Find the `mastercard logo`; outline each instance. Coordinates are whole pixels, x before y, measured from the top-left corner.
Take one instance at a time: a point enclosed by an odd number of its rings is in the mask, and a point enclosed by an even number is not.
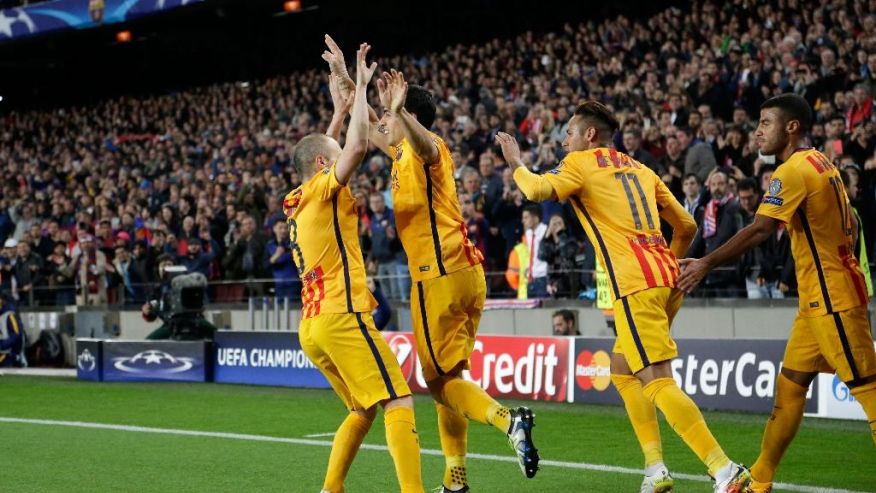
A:
[[[597,391],[602,391],[609,387],[611,382],[610,363],[610,356],[604,351],[600,350],[595,352],[585,351],[580,353],[576,359],[575,370],[575,376],[576,382],[579,388],[586,391],[593,389]]]

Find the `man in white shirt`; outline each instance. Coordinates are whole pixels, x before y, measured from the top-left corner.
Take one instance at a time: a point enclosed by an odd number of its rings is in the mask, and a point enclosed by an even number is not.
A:
[[[541,207],[535,203],[529,203],[523,207],[522,220],[524,231],[523,243],[527,246],[529,257],[525,274],[528,280],[527,289],[529,299],[548,297],[547,287],[548,281],[548,263],[539,259],[539,250],[547,230],[547,226],[541,222]]]

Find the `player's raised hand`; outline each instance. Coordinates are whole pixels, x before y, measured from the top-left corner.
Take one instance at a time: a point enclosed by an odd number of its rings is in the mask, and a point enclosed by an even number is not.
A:
[[[400,112],[405,103],[408,85],[404,78],[403,74],[395,69],[391,69],[388,79],[388,84],[390,92],[389,105],[389,109],[394,113]],[[386,73],[383,78],[387,78]]]
[[[385,71],[377,81],[378,95],[381,106],[384,111],[388,111],[389,109],[391,97],[391,90],[389,82],[389,73]]]
[[[676,283],[676,287],[688,294],[694,290],[711,269],[708,266],[702,259],[685,258],[678,260],[682,271]]]
[[[333,74],[329,74],[329,88],[335,113],[337,114],[346,115],[352,106],[354,99],[354,95],[351,93],[348,97],[344,98],[340,88],[340,76],[332,73]]]
[[[372,78],[377,66],[376,62],[372,62],[370,66],[367,64],[366,57],[371,47],[366,43],[362,43],[357,52],[357,65],[356,80],[357,86],[367,86]]]
[[[500,145],[505,161],[514,168],[520,165],[521,161],[520,157],[521,155],[519,146],[515,138],[508,134],[503,132],[498,132],[496,136],[496,142]]]
[[[347,69],[343,53],[335,41],[331,37],[330,35],[326,34],[325,37],[325,42],[327,49],[322,55],[322,59],[329,63],[330,68],[333,73],[340,75],[347,74]]]

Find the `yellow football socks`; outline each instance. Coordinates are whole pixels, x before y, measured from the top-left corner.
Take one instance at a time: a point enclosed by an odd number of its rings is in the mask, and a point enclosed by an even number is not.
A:
[[[443,380],[437,394],[439,401],[467,418],[484,424],[488,424],[498,429],[503,433],[507,433],[510,427],[510,411],[492,398],[478,385],[460,378],[451,378]]]
[[[852,388],[851,393],[862,406],[864,410],[868,420],[874,442],[876,442],[876,381],[853,389]]]
[[[467,485],[465,462],[465,456],[467,448],[467,440],[468,420],[448,407],[440,403],[436,403],[439,435],[443,454],[446,460],[446,465],[443,483],[449,490],[457,490]]]
[[[690,397],[683,393],[672,378],[657,378],[644,386],[643,392],[664,414],[668,422],[680,437],[708,468],[710,474],[714,477],[718,471],[728,465],[730,461],[708,428],[700,411]]]
[[[768,483],[772,482],[777,468],[785,451],[799,429],[803,416],[807,388],[795,383],[784,375],[780,374],[777,380],[777,387],[773,411],[765,427],[759,456],[751,469],[752,478],[759,483]]]
[[[644,395],[640,380],[632,375],[611,374],[611,379],[622,399],[634,431],[642,449],[645,459],[645,468],[663,462],[661,438],[657,418],[655,405]]]
[[[421,476],[420,447],[416,429],[413,409],[406,407],[397,406],[385,411],[384,415],[387,444],[395,465],[400,488],[402,493],[414,492],[423,493],[423,486]]]
[[[369,431],[372,421],[356,413],[349,413],[336,432],[330,454],[326,476],[323,489],[333,493],[342,493],[344,489],[344,481],[348,471],[365,436]]]

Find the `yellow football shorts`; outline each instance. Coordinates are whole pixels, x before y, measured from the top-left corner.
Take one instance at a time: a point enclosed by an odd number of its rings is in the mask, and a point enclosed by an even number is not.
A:
[[[624,355],[630,368],[634,374],[654,363],[670,360],[678,356],[676,344],[670,335],[671,324],[683,301],[683,291],[667,287],[656,287],[640,291],[614,301],[613,306],[617,336],[613,351]]]
[[[783,366],[789,369],[804,372],[817,372],[836,373],[843,382],[850,382],[876,374],[876,354],[871,334],[867,306],[860,306],[855,308],[841,312],[814,317],[797,317],[794,322],[784,356]]]
[[[343,314],[322,314],[300,321],[299,336],[303,351],[326,377],[335,391],[349,410],[365,410],[382,401],[410,395],[410,390],[392,351],[375,327],[371,315],[366,313],[347,313]]]
[[[418,355],[423,368],[424,377],[427,382],[444,375],[463,362],[465,370],[469,368],[469,358],[475,342],[475,338],[486,298],[486,284],[482,266],[478,264],[443,276],[418,282],[412,286],[411,301],[411,312]]]

